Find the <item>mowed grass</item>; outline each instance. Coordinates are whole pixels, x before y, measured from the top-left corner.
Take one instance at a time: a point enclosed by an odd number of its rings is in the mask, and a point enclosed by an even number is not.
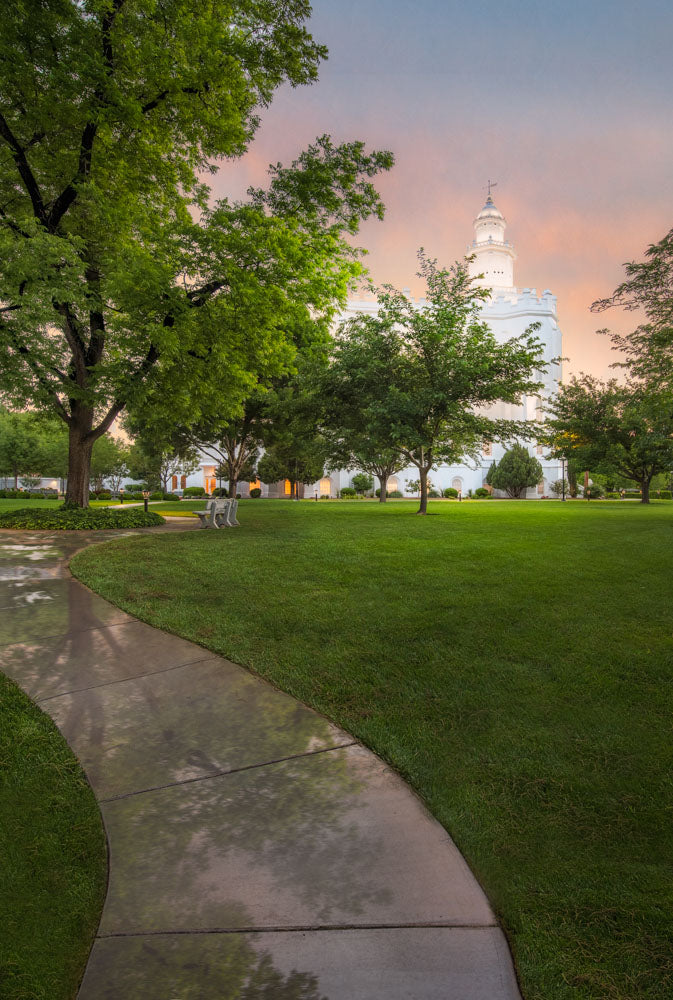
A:
[[[6,512],[27,508],[41,508],[56,509],[63,503],[57,499],[12,499],[0,498],[0,514]]]
[[[104,897],[106,876],[106,846],[100,814],[93,794],[78,763],[53,723],[9,680],[0,673],[0,996],[5,1000],[71,1000],[75,996],[97,926]]]
[[[488,895],[510,939],[525,1000],[629,1000],[673,997],[672,735],[673,611],[671,572],[673,504],[477,502],[431,504],[428,518],[415,517],[413,503],[366,504],[263,501],[239,506],[240,529],[127,538],[84,551],[73,560],[74,573],[124,609],[248,666],[335,720],[390,762],[406,777],[458,843]]]

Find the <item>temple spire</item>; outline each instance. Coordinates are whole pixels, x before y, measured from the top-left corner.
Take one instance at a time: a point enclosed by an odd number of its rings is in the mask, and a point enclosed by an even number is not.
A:
[[[512,289],[514,285],[513,265],[516,255],[512,246],[505,236],[506,220],[493,201],[492,190],[498,184],[489,179],[487,187],[488,194],[486,202],[474,221],[474,239],[469,251],[475,258],[470,265],[469,269],[472,276],[483,274],[480,284],[486,287],[499,290]]]

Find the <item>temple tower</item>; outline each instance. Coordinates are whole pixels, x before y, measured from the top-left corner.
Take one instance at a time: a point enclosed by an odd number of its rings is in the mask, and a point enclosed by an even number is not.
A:
[[[494,204],[490,190],[486,202],[474,221],[475,238],[467,250],[476,258],[469,264],[469,272],[472,277],[483,274],[483,278],[477,284],[499,291],[514,290],[514,263],[516,255],[512,244],[505,239],[506,220]]]

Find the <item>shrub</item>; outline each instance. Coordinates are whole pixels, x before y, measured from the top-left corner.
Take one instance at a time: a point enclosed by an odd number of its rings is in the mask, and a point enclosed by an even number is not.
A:
[[[403,496],[402,492],[398,490],[393,490],[395,491],[388,492],[387,495],[388,499],[393,498],[393,499],[402,498]]]
[[[111,492],[105,489],[103,490],[97,491],[95,495],[96,499],[103,500],[111,500]]]
[[[554,481],[550,485],[550,491],[556,496],[563,496],[565,486],[565,495],[566,497],[570,496],[570,488],[568,480],[559,479]]]
[[[490,498],[490,494],[488,490],[484,487],[478,487],[474,492],[474,497],[479,499],[486,498]]]
[[[167,492],[162,494],[162,499],[165,501],[174,501],[179,502],[180,498],[177,494]]]
[[[498,490],[504,490],[511,498],[520,498],[525,495],[527,489],[537,485],[543,477],[542,467],[537,459],[530,455],[525,447],[517,443],[505,452],[499,463],[493,462],[488,471],[486,479],[487,484]]]
[[[343,498],[352,498],[357,496],[356,490],[351,487],[345,487],[340,490],[340,496]]]
[[[671,500],[673,497],[672,491],[670,490],[663,489],[659,491],[659,498],[662,499]]]
[[[604,490],[598,483],[594,483],[584,491],[584,495],[586,499],[599,499],[604,496]]]
[[[223,487],[217,487],[213,492],[211,496],[221,498],[227,498],[229,494],[227,489]]]
[[[129,484],[124,487],[125,491],[131,493],[141,492],[147,488],[147,484],[138,483],[133,484]]]
[[[443,494],[445,498],[458,498],[458,490],[452,487],[444,489]]]
[[[250,489],[250,497],[253,498],[257,498],[261,497],[261,488],[257,487],[255,487]]]
[[[331,499],[330,494],[321,494],[320,499],[323,500],[327,500]]]
[[[164,523],[164,519],[158,514],[151,511],[146,514],[142,508],[121,509],[103,508],[70,508],[60,507],[56,509],[36,509],[24,508],[0,514],[0,528],[13,528],[35,530],[99,530],[160,525]]]
[[[616,492],[607,492],[605,495],[606,499],[620,499],[620,493]]]
[[[154,502],[157,501],[162,501],[164,497],[163,491],[155,491],[150,494],[149,500]]]
[[[442,495],[435,489],[430,489],[428,492],[428,497],[431,498],[438,498]]]
[[[130,495],[130,498],[134,501],[143,501],[143,497],[142,492],[135,492]]]
[[[205,491],[204,487],[196,486],[186,487],[183,491],[183,496],[201,497],[205,495]]]
[[[371,490],[375,484],[372,476],[366,473],[358,473],[352,477],[352,486],[358,494],[363,494]]]

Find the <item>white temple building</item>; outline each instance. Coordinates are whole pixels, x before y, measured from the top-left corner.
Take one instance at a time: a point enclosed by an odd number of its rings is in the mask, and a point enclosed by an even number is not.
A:
[[[468,255],[474,257],[469,266],[471,276],[484,275],[477,282],[491,291],[490,297],[483,302],[482,313],[498,341],[503,342],[524,332],[533,323],[540,324],[536,335],[544,345],[544,359],[549,365],[539,378],[545,384],[537,395],[523,397],[520,404],[496,404],[488,410],[492,415],[510,419],[542,420],[543,400],[554,393],[561,374],[560,359],[562,355],[562,337],[558,322],[555,296],[547,289],[539,297],[534,288],[516,288],[514,281],[515,249],[505,236],[506,220],[494,203],[490,193],[474,221],[474,239],[468,246]],[[467,461],[460,465],[439,465],[428,474],[432,487],[440,493],[448,486],[460,490],[464,496],[484,485],[489,467],[494,460],[499,461],[506,449],[502,444],[485,444],[479,461]],[[358,470],[339,470],[303,487],[303,497],[338,496],[340,489],[349,485]],[[551,483],[561,478],[561,466],[557,460],[546,460],[544,447],[526,442],[529,451],[542,465],[543,477],[537,486],[527,491],[528,498],[549,496]],[[185,485],[203,485],[209,493],[215,486],[215,469],[211,458],[203,463],[201,472],[173,485],[179,489]],[[406,495],[417,495],[406,483],[418,479],[418,470],[412,465],[388,480],[388,492],[397,490]],[[264,496],[281,496],[290,492],[289,482],[269,484],[241,482],[238,487],[242,496],[246,496],[252,486],[260,487]],[[357,313],[375,313],[378,309],[376,298],[350,299],[342,319]],[[421,309],[427,304],[423,298],[415,300],[409,296]]]

